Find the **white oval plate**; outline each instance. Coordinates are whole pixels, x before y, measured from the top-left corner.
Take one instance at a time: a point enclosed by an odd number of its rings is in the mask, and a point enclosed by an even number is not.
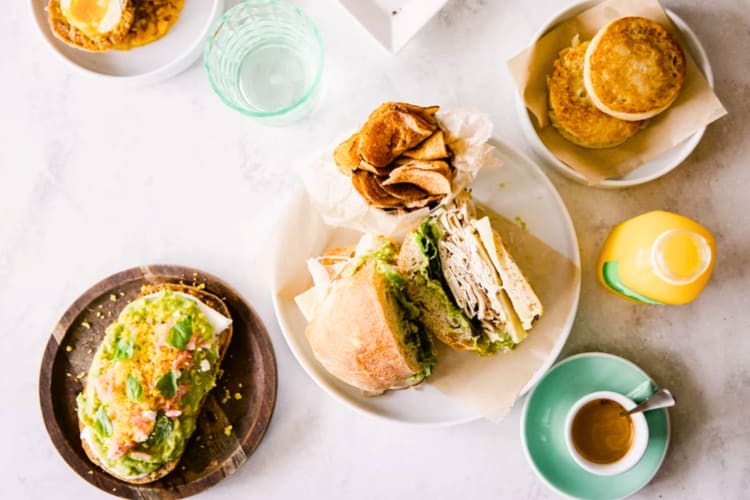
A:
[[[204,43],[211,28],[223,11],[225,0],[186,0],[179,18],[166,35],[160,39],[144,46],[125,51],[112,50],[101,53],[83,51],[67,45],[54,36],[49,26],[46,8],[49,0],[30,0],[33,14],[40,31],[47,44],[58,58],[82,74],[100,79],[127,85],[145,85],[168,79],[186,69],[202,55]]]
[[[317,361],[312,353],[304,333],[306,321],[294,301],[294,297],[313,286],[307,269],[306,259],[320,255],[328,247],[356,243],[360,236],[353,231],[327,226],[311,205],[303,188],[298,190],[280,221],[274,249],[276,260],[273,266],[273,299],[276,316],[289,347],[301,365],[316,383],[335,398],[355,409],[374,416],[405,423],[425,425],[451,425],[476,420],[480,415],[459,406],[428,383],[414,389],[390,392],[375,398],[363,396],[362,392],[340,381],[328,373]],[[524,155],[510,146],[499,141],[492,141],[503,164],[501,168],[481,171],[471,187],[475,198],[511,220],[518,216],[527,224],[528,230],[567,257],[580,269],[579,249],[574,228],[566,208],[554,187],[539,167]],[[543,365],[526,384],[523,394],[538,381],[554,362],[568,337],[576,312],[580,290],[580,272],[576,276],[575,297],[555,346]]]
[[[705,127],[684,141],[628,173],[621,178],[605,180],[593,187],[614,189],[639,185],[661,177],[680,165],[698,145],[705,131]],[[535,152],[565,176],[582,184],[588,184],[586,178],[557,158],[544,144],[539,137],[534,127],[531,116],[518,92],[516,92],[516,109],[525,135],[530,142]],[[714,87],[714,75],[704,48],[697,36],[686,23],[672,11],[666,9],[667,15],[681,32],[687,45],[687,49],[706,78],[710,86]],[[566,8],[541,27],[532,40],[532,44],[554,26],[598,4],[602,0],[587,0]]]

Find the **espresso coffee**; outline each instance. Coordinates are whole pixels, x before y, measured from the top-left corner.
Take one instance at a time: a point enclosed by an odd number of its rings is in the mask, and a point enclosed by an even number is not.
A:
[[[626,410],[618,403],[609,399],[596,399],[585,404],[574,417],[572,424],[571,435],[573,444],[580,455],[588,461],[598,464],[610,464],[616,462],[625,456],[633,444],[634,428],[631,417],[622,413]]]

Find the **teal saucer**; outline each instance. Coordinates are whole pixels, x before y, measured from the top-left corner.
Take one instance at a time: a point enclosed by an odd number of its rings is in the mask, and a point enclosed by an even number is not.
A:
[[[651,480],[661,466],[668,448],[670,433],[669,415],[666,409],[649,411],[645,414],[649,429],[649,441],[645,454],[635,467],[621,474],[607,477],[595,475],[586,471],[575,462],[567,449],[564,439],[564,426],[567,413],[575,402],[586,394],[597,391],[607,390],[622,393],[637,402],[643,401],[656,390],[656,385],[646,373],[631,362],[616,356],[604,353],[585,353],[570,357],[556,364],[530,393],[524,405],[521,421],[521,436],[527,458],[538,476],[552,489],[565,496],[589,500],[608,500],[624,498],[637,492]]]

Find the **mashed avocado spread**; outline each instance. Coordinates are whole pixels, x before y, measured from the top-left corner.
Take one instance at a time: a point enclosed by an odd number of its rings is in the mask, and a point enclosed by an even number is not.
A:
[[[77,397],[79,421],[83,424],[82,437],[104,466],[120,475],[132,478],[142,477],[179,458],[187,441],[196,427],[196,419],[204,396],[215,384],[219,359],[218,331],[204,313],[206,306],[188,295],[167,290],[140,298],[127,305],[115,322],[107,328],[104,339],[96,352],[88,373],[86,387]]]

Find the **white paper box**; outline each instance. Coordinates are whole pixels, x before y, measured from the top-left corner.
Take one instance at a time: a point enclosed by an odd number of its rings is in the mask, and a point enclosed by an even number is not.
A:
[[[379,43],[392,53],[397,52],[446,4],[448,0],[338,0]]]

